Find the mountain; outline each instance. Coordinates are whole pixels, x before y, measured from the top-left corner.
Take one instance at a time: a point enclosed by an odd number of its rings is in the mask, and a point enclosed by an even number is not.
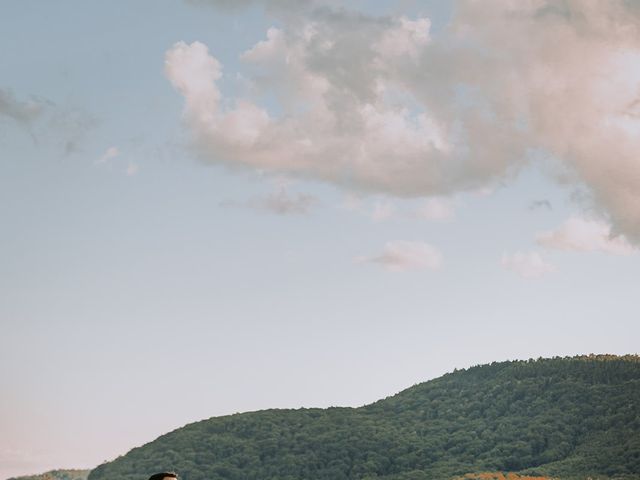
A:
[[[154,471],[176,470],[184,480],[347,480],[351,479],[414,480],[461,478],[500,478],[501,472],[516,472],[524,476],[541,476],[561,478],[613,478],[640,479],[640,356],[590,356],[501,362],[455,371],[433,380],[416,385],[393,396],[360,408],[268,410],[214,418],[186,425],[91,471],[89,480],[144,480]]]
[[[87,480],[90,470],[71,469],[65,470],[54,470],[42,474],[18,477],[7,479],[10,480]]]

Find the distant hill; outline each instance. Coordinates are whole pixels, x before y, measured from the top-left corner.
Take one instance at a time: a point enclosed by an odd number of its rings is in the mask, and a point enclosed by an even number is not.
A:
[[[44,473],[43,474],[27,476],[15,477],[7,480],[87,480],[90,470],[69,469],[67,470],[55,470]]]
[[[572,479],[611,478],[640,479],[640,358],[636,356],[583,356],[579,357],[502,362],[460,370],[412,387],[396,395],[360,408],[270,410],[213,418],[188,425],[165,435],[111,462],[99,466],[90,473],[89,480],[145,480],[152,471],[176,470],[183,480],[416,480],[461,478],[474,479],[517,479],[514,474]]]

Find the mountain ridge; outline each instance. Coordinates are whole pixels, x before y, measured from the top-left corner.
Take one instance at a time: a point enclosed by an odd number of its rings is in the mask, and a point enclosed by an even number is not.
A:
[[[570,478],[640,478],[640,356],[584,355],[580,356],[496,362],[455,371],[419,384],[363,407],[333,407],[326,409],[273,409],[209,418],[177,429],[110,462],[97,467],[89,474],[89,480],[118,478],[124,480],[143,480],[149,471],[167,469],[177,470],[184,480],[244,479],[315,480],[386,479],[390,480],[448,478],[475,472],[518,472],[524,475]]]
[[[56,469],[41,474],[29,475],[8,478],[7,480],[86,480],[90,471],[89,469]]]

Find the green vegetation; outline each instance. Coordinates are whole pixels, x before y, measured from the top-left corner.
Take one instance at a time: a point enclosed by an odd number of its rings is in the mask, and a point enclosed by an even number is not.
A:
[[[70,469],[72,470],[55,470],[47,472],[42,474],[29,476],[24,476],[13,478],[7,480],[87,480],[90,470]]]
[[[100,465],[90,473],[89,480],[144,480],[153,471],[174,470],[185,480],[344,480],[350,479],[405,480],[447,479],[471,472],[518,472],[523,475],[568,478],[617,478],[640,479],[640,356],[588,356],[495,363],[457,371],[415,386],[396,395],[361,408],[270,410],[213,418],[185,426],[106,464]]]

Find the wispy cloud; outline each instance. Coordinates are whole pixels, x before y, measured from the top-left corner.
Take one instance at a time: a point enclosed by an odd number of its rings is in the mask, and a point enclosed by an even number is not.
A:
[[[380,222],[388,220],[393,216],[396,210],[395,206],[391,201],[387,200],[379,200],[374,203],[372,212],[371,213],[371,219],[375,222]]]
[[[127,176],[132,176],[136,175],[139,171],[140,168],[138,164],[131,162],[127,165],[125,172]]]
[[[229,200],[221,202],[220,206],[225,207],[236,207],[247,208],[279,215],[301,215],[308,214],[311,209],[318,204],[317,198],[311,195],[302,193],[291,194],[286,187],[281,187],[276,191],[265,196],[253,198],[246,201],[233,201]]]
[[[221,10],[230,12],[240,10],[247,7],[255,5],[259,5],[270,10],[283,11],[289,11],[303,9],[318,3],[316,0],[186,0],[186,3],[197,6],[207,6],[214,7]]]
[[[415,212],[416,217],[427,220],[438,221],[447,221],[453,219],[455,215],[455,205],[451,199],[439,197],[434,197],[426,200]]]
[[[550,201],[546,199],[542,199],[544,200],[536,200],[530,203],[528,209],[532,211],[535,210],[545,209],[550,211],[554,209],[553,208],[552,205]]]
[[[343,209],[350,212],[360,212],[363,208],[364,202],[363,197],[348,193],[344,196],[341,203],[339,204],[339,208]]]
[[[119,156],[120,154],[119,148],[115,146],[111,146],[97,159],[95,163],[98,164],[105,164],[109,162],[110,160],[115,158]]]
[[[4,116],[26,127],[31,127],[34,121],[41,117],[45,111],[52,103],[45,99],[37,97],[32,97],[27,100],[20,101],[15,96],[11,90],[0,88],[0,115]]]
[[[440,268],[443,262],[443,256],[440,251],[428,243],[416,241],[393,241],[387,243],[380,254],[369,256],[363,256],[356,258],[357,262],[378,264],[392,271],[397,271],[420,270],[427,269],[434,270]]]
[[[512,271],[524,278],[538,278],[557,270],[554,265],[544,260],[538,252],[517,252],[512,254],[508,253],[504,253],[501,259],[501,264],[504,269]]]
[[[536,238],[538,244],[546,248],[568,251],[585,252],[596,252],[596,251],[618,255],[629,255],[637,251],[623,235],[613,236],[611,226],[599,220],[572,217],[555,230],[539,233]]]
[[[445,197],[432,197],[422,201],[416,208],[414,202],[402,202],[401,200],[395,201],[387,197],[369,199],[351,194],[347,194],[343,199],[340,208],[367,216],[372,220],[377,223],[393,219],[440,221],[442,222],[452,220],[455,216],[455,204],[453,200]]]
[[[34,143],[49,142],[60,145],[65,154],[72,154],[81,149],[81,145],[88,131],[96,126],[97,120],[85,111],[81,109],[57,105],[52,101],[41,96],[31,95],[25,100],[19,100],[10,89],[0,88],[0,118],[7,118],[23,129],[32,139]]]

